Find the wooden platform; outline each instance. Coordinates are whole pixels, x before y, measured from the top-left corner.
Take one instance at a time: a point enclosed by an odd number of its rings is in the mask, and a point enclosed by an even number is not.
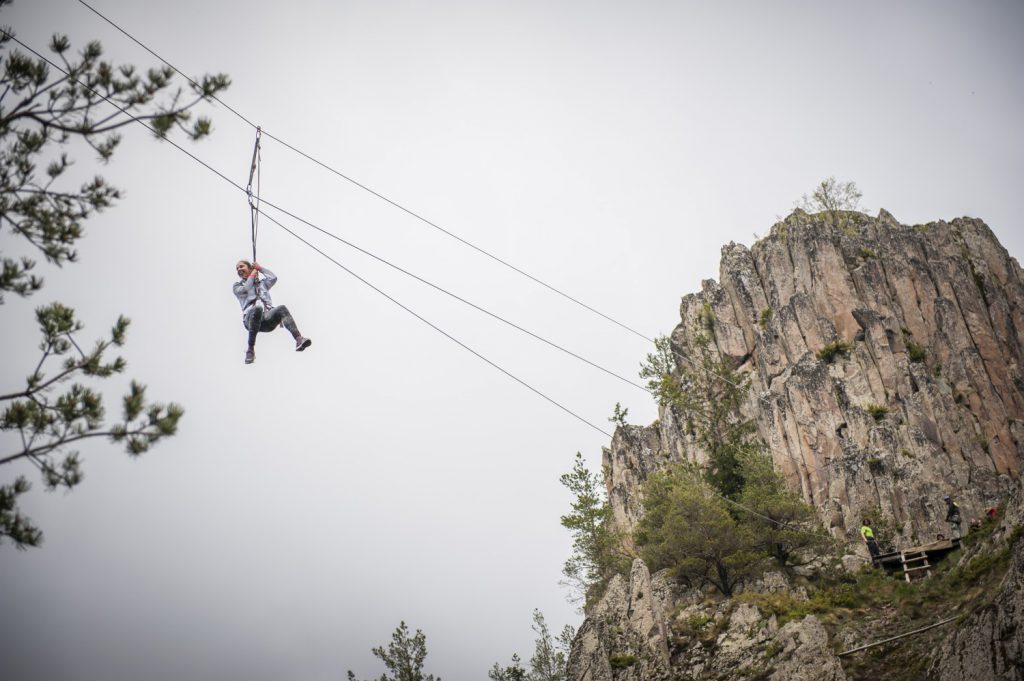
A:
[[[949,553],[959,548],[960,540],[955,538],[948,540],[940,540],[919,546],[903,548],[897,551],[881,554],[874,561],[874,565],[882,567],[888,572],[900,573],[907,582],[930,575],[932,567]]]

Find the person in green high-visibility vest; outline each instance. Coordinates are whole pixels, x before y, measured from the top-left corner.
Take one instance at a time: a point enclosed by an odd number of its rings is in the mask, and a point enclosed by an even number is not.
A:
[[[862,526],[860,530],[861,535],[864,542],[867,546],[871,557],[872,564],[875,564],[876,560],[880,556],[880,551],[875,539],[873,531],[867,518],[864,518]]]

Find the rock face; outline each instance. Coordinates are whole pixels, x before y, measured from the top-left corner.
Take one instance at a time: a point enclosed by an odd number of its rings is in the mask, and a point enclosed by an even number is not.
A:
[[[1024,540],[1020,539],[1020,528],[1024,526],[1024,495],[1018,494],[1008,507],[1002,526],[990,542],[989,551],[1011,551],[1010,567],[990,604],[959,622],[937,651],[927,677],[938,681],[986,681],[990,679],[1008,679],[1018,681],[1024,679]]]
[[[617,575],[578,631],[570,653],[568,678],[574,681],[632,681],[696,679],[760,678],[775,681],[845,681],[847,677],[829,644],[827,632],[814,616],[778,626],[773,616],[765,616],[755,607],[746,603],[733,608],[728,602],[707,603],[699,592],[676,592],[665,570],[652,577],[642,561],[635,560],[628,582]],[[760,589],[789,589],[781,575],[767,575]]]
[[[896,546],[922,542],[948,532],[942,496],[955,496],[968,522],[989,506],[1004,503],[1016,485],[1024,456],[1024,273],[981,221],[969,218],[912,226],[901,225],[884,210],[875,218],[853,213],[836,222],[797,210],[750,249],[733,243],[723,247],[719,282],[704,281],[701,292],[683,297],[680,323],[672,334],[673,349],[683,353],[695,328],[710,329],[716,351],[752,380],[743,416],[753,420],[786,482],[815,508],[823,525],[837,538],[853,541],[863,511],[879,508],[897,527]],[[723,678],[757,678],[835,681],[847,678],[820,622],[811,616],[781,626],[751,605],[708,600],[699,592],[679,593],[665,573],[651,575],[642,561],[636,560],[628,580],[617,576],[582,624],[571,650],[568,678],[574,681]],[[1024,614],[1024,540],[1020,540],[997,602],[957,627],[935,658],[928,678],[956,680],[1000,678],[1023,679],[1024,630],[1017,627]],[[607,490],[614,517],[627,543],[642,513],[641,486],[650,474],[677,460],[706,461],[706,455],[684,429],[685,416],[667,406],[653,426],[620,426],[604,454]],[[1024,508],[1018,500],[1006,515],[1006,529],[1024,524]],[[786,580],[767,577],[754,590],[789,590]],[[844,563],[856,570],[859,560],[849,555]],[[830,345],[843,351],[821,353]]]
[[[628,583],[619,576],[614,577],[602,598],[592,610],[577,633],[570,654],[575,679],[579,681],[609,681],[613,678],[622,680],[637,681],[652,679],[671,679],[666,613],[671,611],[674,602],[671,585],[664,575],[653,581],[645,563],[635,560]]]
[[[782,661],[770,678],[791,681],[842,681],[847,678],[838,659],[828,646],[827,632],[813,616],[807,615],[802,622],[789,622],[781,629],[776,637],[783,645],[780,655]]]
[[[719,282],[705,280],[702,291],[682,298],[681,322],[672,334],[673,346],[680,351],[697,325],[711,326],[715,348],[753,381],[744,415],[754,419],[778,469],[815,509],[834,536],[853,540],[862,510],[878,508],[896,524],[904,544],[949,533],[942,496],[952,494],[969,520],[1006,497],[1024,459],[1024,274],[982,221],[966,218],[909,227],[900,224],[884,210],[875,218],[851,213],[840,226],[797,210],[750,249],[733,243],[723,247]],[[680,427],[683,416],[666,407],[655,426],[619,428],[603,459],[610,472],[609,494],[618,524],[629,535],[641,513],[639,484],[668,461],[706,458]],[[850,344],[849,351],[824,360],[818,353],[835,341]]]
[[[981,611],[973,614],[948,637],[940,650],[940,656],[935,662],[928,677],[940,681],[986,681],[992,679],[1010,679],[1018,681],[1024,678],[1024,543],[1018,542],[1014,554],[1012,567],[992,604]]]

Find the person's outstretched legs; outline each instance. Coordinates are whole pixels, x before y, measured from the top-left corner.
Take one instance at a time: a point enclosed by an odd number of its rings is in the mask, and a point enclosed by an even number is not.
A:
[[[260,330],[263,331],[271,331],[279,325],[283,325],[288,332],[292,335],[296,342],[296,351],[303,351],[311,345],[311,340],[302,336],[297,327],[293,317],[285,305],[275,306],[264,318]]]

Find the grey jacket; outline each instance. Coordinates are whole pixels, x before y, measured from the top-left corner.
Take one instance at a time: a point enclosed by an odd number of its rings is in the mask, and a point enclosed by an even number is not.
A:
[[[262,276],[257,287],[255,277],[247,277],[233,284],[233,291],[241,307],[243,315],[258,301],[263,304],[265,311],[274,307],[268,290],[276,284],[277,278],[275,274],[263,266],[259,272]]]

